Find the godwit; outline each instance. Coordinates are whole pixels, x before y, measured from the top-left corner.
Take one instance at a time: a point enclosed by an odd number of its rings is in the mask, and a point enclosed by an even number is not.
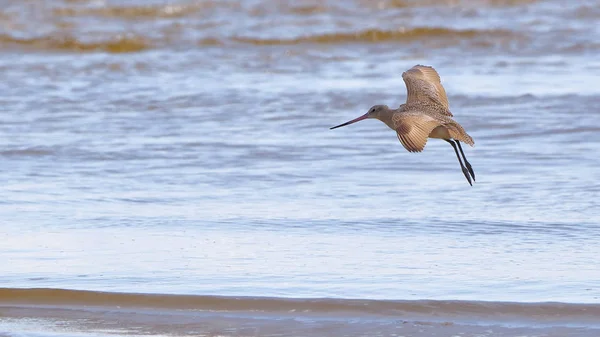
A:
[[[473,139],[467,134],[462,126],[452,119],[453,115],[450,111],[447,97],[440,80],[440,76],[433,67],[420,65],[416,65],[401,75],[407,87],[407,98],[406,103],[401,105],[398,109],[391,109],[386,105],[375,105],[365,114],[355,119],[331,128],[333,129],[351,124],[367,118],[376,118],[383,122],[389,127],[396,131],[398,139],[409,152],[421,152],[424,148],[428,138],[441,138],[451,144],[454,149],[462,170],[468,182],[472,186],[471,177],[475,182],[475,175],[471,165],[466,159],[460,143],[462,141],[472,146],[474,145]]]

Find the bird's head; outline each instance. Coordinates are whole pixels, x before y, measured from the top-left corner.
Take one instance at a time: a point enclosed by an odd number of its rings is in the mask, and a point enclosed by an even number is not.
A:
[[[375,118],[380,119],[380,116],[382,112],[387,111],[389,110],[388,106],[384,105],[376,105],[372,107],[371,107],[367,113],[357,118],[342,124],[329,128],[333,129],[348,125],[369,118]]]
[[[379,118],[380,114],[385,111],[389,110],[389,107],[386,105],[376,105],[372,107],[371,107],[367,113],[369,119],[370,118]]]

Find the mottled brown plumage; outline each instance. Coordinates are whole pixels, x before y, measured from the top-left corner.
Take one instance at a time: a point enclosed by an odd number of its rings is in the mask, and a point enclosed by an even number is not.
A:
[[[452,119],[453,115],[449,109],[449,105],[445,90],[442,85],[439,75],[433,67],[420,65],[416,65],[401,75],[407,87],[407,98],[406,103],[401,105],[398,109],[391,109],[385,105],[375,105],[364,115],[346,123],[330,128],[333,129],[350,124],[368,118],[375,118],[380,120],[397,132],[397,136],[404,148],[410,152],[422,152],[429,138],[435,138],[444,139],[453,146],[464,174],[471,185],[471,176],[475,181],[475,176],[471,166],[464,155],[460,142],[466,143],[473,146],[474,142],[461,125]],[[461,160],[458,149],[462,155],[465,165]]]

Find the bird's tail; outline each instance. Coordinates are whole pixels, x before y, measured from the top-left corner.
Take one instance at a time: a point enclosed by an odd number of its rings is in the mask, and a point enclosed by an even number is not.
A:
[[[467,144],[469,144],[472,148],[474,145],[474,141],[470,135],[468,135],[465,131],[464,135],[464,139],[462,141]]]
[[[463,127],[456,123],[449,128],[449,132],[451,137],[456,140],[461,141],[473,147],[474,146],[474,142],[471,136],[467,134]]]

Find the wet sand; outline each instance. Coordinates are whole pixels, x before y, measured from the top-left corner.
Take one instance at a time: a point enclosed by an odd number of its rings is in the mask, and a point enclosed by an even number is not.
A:
[[[31,333],[54,334],[61,336],[94,335],[128,335],[275,336],[304,336],[308,335],[331,336],[431,336],[436,335],[491,336],[596,336],[600,331],[600,305],[590,304],[488,302],[466,301],[386,301],[339,299],[305,299],[203,296],[126,293],[110,293],[53,289],[4,289],[0,290],[0,332],[10,331],[9,336]]]
[[[45,337],[143,334],[229,336],[597,336],[600,295],[600,128],[597,122],[600,103],[600,12],[597,1],[484,0],[480,1],[416,0],[281,1],[265,0],[57,0],[37,1],[5,0],[0,7],[0,181],[0,335]],[[373,119],[333,131],[328,128],[364,113],[375,103],[396,107],[407,98],[401,73],[416,64],[433,65],[440,74],[455,118],[475,140],[475,146],[464,149],[478,179],[473,188],[465,181],[451,147],[441,140],[430,140],[421,154],[406,153],[393,131]]]

